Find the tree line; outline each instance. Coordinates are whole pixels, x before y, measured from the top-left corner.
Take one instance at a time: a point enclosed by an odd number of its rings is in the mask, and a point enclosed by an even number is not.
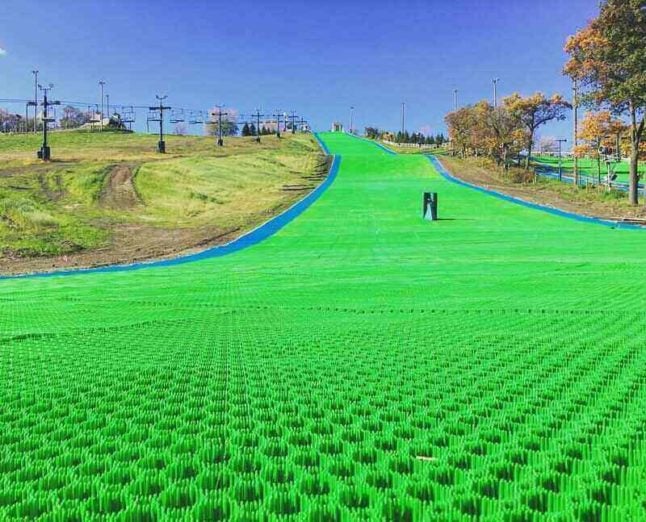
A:
[[[470,155],[491,157],[506,170],[513,159],[519,155],[521,151],[526,151],[525,168],[529,169],[530,159],[537,131],[543,125],[550,121],[564,119],[571,106],[559,93],[547,98],[543,93],[535,93],[527,98],[515,93],[502,99],[501,103],[495,107],[485,100],[461,108],[448,114],[445,118],[453,150],[464,157]]]
[[[431,135],[425,135],[420,132],[409,133],[408,131],[394,133],[390,131],[381,130],[375,127],[365,127],[364,135],[368,138],[371,139],[387,141],[398,143],[415,144],[421,145],[425,144],[430,145],[436,145],[441,146],[447,141],[446,137],[441,133],[439,133],[435,136]]]
[[[565,50],[569,57],[563,72],[574,81],[579,93],[578,100],[588,111],[577,130],[579,141],[573,149],[575,157],[587,156],[596,158],[599,176],[601,169],[601,158],[610,151],[619,157],[626,147],[629,152],[629,200],[635,206],[638,202],[638,162],[646,156],[643,140],[646,108],[646,2],[642,0],[606,0],[601,4],[599,15],[584,28],[566,40]],[[487,155],[507,169],[511,159],[525,152],[525,168],[529,169],[537,129],[551,120],[563,120],[571,106],[561,95],[556,94],[548,98],[540,92],[527,97],[515,94],[503,99],[501,104],[495,108],[485,100],[447,114],[445,118],[453,151],[463,155]]]

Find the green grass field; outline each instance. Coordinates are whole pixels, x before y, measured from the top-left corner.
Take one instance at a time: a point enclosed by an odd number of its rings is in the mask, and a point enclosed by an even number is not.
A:
[[[151,135],[108,132],[52,132],[51,141],[54,162],[44,164],[36,159],[34,151],[40,146],[40,135],[0,135],[0,256],[21,258],[65,254],[96,249],[110,244],[115,228],[121,225],[142,225],[170,229],[187,229],[217,225],[221,230],[248,229],[262,222],[277,209],[290,205],[299,194],[288,194],[282,190],[283,185],[303,183],[303,176],[322,174],[326,169],[320,149],[311,136],[287,134],[281,141],[270,135],[257,144],[250,138],[230,138],[223,148],[216,148],[212,137],[167,136],[167,155],[155,153],[156,136]],[[130,191],[124,201],[104,197],[111,186],[111,171],[122,164],[133,174],[124,187]],[[179,250],[191,245],[178,245]]]
[[[324,134],[323,140],[342,160],[338,177],[321,199],[275,236],[253,247],[225,257],[167,268],[0,282],[0,518],[30,520],[392,520],[641,520],[645,511],[646,319],[644,312],[646,236],[642,231],[620,230],[569,220],[505,202],[443,180],[423,156],[390,156],[369,142],[340,134]],[[422,191],[438,191],[441,221],[432,223],[421,220]]]
[[[588,158],[580,158],[578,161],[578,167],[582,173],[596,178],[598,175],[598,165],[596,159]],[[621,162],[612,164],[614,171],[617,175],[616,182],[629,183],[629,164],[626,160]],[[535,156],[534,161],[540,164],[544,164],[558,168],[558,158],[549,156]],[[573,170],[574,161],[570,158],[562,158],[562,169]],[[646,173],[646,162],[643,161],[638,164],[638,171],[642,179]],[[604,183],[607,173],[607,166],[603,160],[601,163],[601,176]]]

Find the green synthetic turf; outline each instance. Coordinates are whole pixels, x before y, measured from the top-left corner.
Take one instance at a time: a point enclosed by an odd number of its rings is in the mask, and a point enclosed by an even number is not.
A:
[[[578,169],[584,174],[596,178],[599,173],[597,160],[590,158],[579,158],[578,163]],[[615,174],[617,174],[616,182],[629,183],[629,168],[630,166],[628,161],[622,161],[618,163],[612,163],[612,167]],[[558,168],[558,157],[548,156],[538,156],[533,159],[538,163]],[[572,158],[562,158],[561,161],[562,168],[568,171],[573,170],[574,162]],[[638,171],[641,177],[640,183],[646,174],[646,162],[640,161],[638,165]],[[607,166],[604,160],[601,163],[601,177],[603,183],[607,175]]]
[[[644,484],[646,404],[645,234],[577,222],[515,205],[440,179],[424,157],[389,155],[368,142],[339,134],[322,135],[332,152],[343,155],[338,179],[311,208],[271,239],[230,256],[168,268],[56,278],[0,281],[0,519],[85,520],[203,519],[282,520],[460,520],[478,516],[485,520],[640,520],[646,508]],[[420,218],[423,190],[438,191],[441,222],[429,223]]]

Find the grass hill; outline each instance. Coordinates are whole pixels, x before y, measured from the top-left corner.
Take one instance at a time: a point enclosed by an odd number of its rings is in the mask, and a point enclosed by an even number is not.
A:
[[[183,250],[225,241],[255,226],[291,204],[318,183],[327,171],[326,158],[310,135],[287,135],[279,140],[273,136],[264,137],[259,145],[250,138],[228,138],[223,148],[216,147],[212,138],[189,136],[167,136],[167,155],[155,153],[156,136],[131,133],[62,131],[51,134],[52,162],[44,163],[34,157],[41,140],[40,135],[0,135],[0,273],[74,266],[86,266],[165,256]]]

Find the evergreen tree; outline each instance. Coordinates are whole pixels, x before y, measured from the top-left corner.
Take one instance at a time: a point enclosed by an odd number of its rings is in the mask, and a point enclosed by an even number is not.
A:
[[[256,134],[256,128],[254,124],[252,122],[248,128],[249,130],[249,135],[251,136],[255,136]]]
[[[435,140],[434,136],[431,135],[427,137],[426,142],[426,143],[431,145],[435,144]]]
[[[249,123],[245,123],[242,129],[241,133],[243,137],[247,137],[251,135],[250,132],[250,128],[248,124]]]

